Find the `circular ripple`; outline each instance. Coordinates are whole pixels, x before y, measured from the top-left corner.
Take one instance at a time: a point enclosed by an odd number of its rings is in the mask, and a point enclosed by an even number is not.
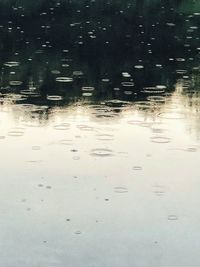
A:
[[[4,100],[17,101],[22,101],[27,99],[27,97],[23,95],[17,94],[9,94],[5,95],[7,97],[3,99],[6,99]]]
[[[34,97],[40,97],[40,95],[38,93],[31,90],[21,90],[20,93],[27,96]]]
[[[91,156],[104,157],[108,157],[113,156],[113,151],[109,149],[100,148],[98,149],[93,149],[90,154]]]
[[[74,77],[78,77],[79,78],[83,76],[85,74],[81,71],[73,71],[73,75]]]
[[[135,65],[134,68],[137,69],[144,69],[144,66],[142,65]]]
[[[159,134],[163,133],[167,131],[166,125],[161,123],[153,123],[151,126],[151,128],[152,132],[156,134],[156,133]]]
[[[20,129],[14,129],[10,131],[9,130],[8,135],[11,136],[16,137],[20,137],[24,135],[24,131]]]
[[[77,129],[78,128],[82,131],[92,131],[95,129],[93,127],[86,125],[77,125]]]
[[[8,62],[4,63],[4,66],[11,67],[17,67],[21,64],[18,62],[13,62],[15,61],[11,62]]]
[[[69,130],[70,124],[68,123],[62,123],[57,125],[56,126],[55,124],[54,129],[59,130]]]
[[[95,90],[95,88],[93,87],[82,87],[81,90],[84,91],[90,92]]]
[[[39,146],[32,146],[32,150],[37,151],[41,149],[41,147]]]
[[[166,100],[167,99],[163,96],[148,96],[147,99],[148,100],[152,102],[160,103],[164,103]]]
[[[142,169],[142,167],[140,166],[135,166],[131,169],[138,171],[141,171]]]
[[[134,87],[134,82],[123,82],[120,84],[124,87],[130,87],[128,88],[133,87]]]
[[[135,120],[132,120],[128,121],[128,124],[135,125],[140,125],[144,122],[143,121]]]
[[[168,218],[168,220],[173,221],[178,220],[178,219],[177,215],[169,215]]]
[[[124,90],[124,94],[127,95],[132,95],[134,93],[131,91],[126,90],[125,92]]]
[[[63,97],[62,96],[54,95],[48,95],[47,98],[47,100],[55,101],[59,101],[63,100]]]
[[[11,86],[20,86],[24,83],[21,81],[10,81],[9,84]]]
[[[115,187],[114,190],[114,192],[119,193],[128,193],[128,189],[125,187]]]
[[[60,73],[60,71],[58,70],[52,70],[51,73],[57,75],[61,74]]]
[[[172,140],[170,138],[163,136],[154,136],[156,137],[151,137],[151,142],[156,143],[168,143]]]
[[[56,80],[57,82],[64,83],[69,83],[73,82],[73,78],[69,77],[57,77]]]
[[[117,99],[113,99],[111,100],[105,101],[105,105],[108,106],[112,107],[119,106],[125,106],[129,104],[130,104],[130,102]]]
[[[114,140],[114,136],[109,134],[98,134],[97,136],[97,140],[104,141],[110,141]]]
[[[183,119],[185,118],[185,114],[181,112],[161,112],[163,113],[159,113],[158,116],[159,117],[165,119]]]
[[[188,147],[188,148],[184,150],[187,152],[197,152],[197,148],[193,147]]]
[[[91,97],[93,94],[90,92],[85,92],[81,94],[83,95],[81,96],[87,97]]]
[[[155,86],[157,87],[144,87],[142,91],[143,93],[152,94],[161,94],[165,92],[165,88],[159,87]]]
[[[139,101],[135,103],[136,108],[141,109],[145,109],[143,110],[147,109],[152,108],[153,104],[153,102],[148,101],[150,102],[146,101]]]
[[[65,146],[72,145],[74,144],[72,143],[73,141],[69,139],[70,140],[66,139],[64,139],[60,141],[61,146],[62,145],[67,145]]]

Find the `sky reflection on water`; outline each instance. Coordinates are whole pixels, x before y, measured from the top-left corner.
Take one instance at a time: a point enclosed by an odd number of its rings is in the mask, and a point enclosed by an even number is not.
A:
[[[48,115],[48,120],[32,110],[33,106],[10,104],[2,105],[0,114],[1,150],[5,152],[0,162],[1,174],[1,192],[0,197],[2,205],[1,230],[1,238],[4,252],[1,257],[5,265],[54,266],[65,266],[66,262],[71,266],[92,266],[109,265],[129,266],[130,262],[140,266],[148,266],[147,261],[154,265],[163,266],[171,265],[186,266],[191,263],[188,253],[193,256],[193,267],[198,263],[198,219],[200,214],[196,208],[199,203],[198,176],[199,154],[198,105],[195,97],[192,98],[181,93],[179,85],[174,93],[158,106],[150,106],[143,108],[135,103],[126,105],[117,112],[111,109],[105,113],[105,105],[93,106],[80,104],[64,108],[53,108]]]

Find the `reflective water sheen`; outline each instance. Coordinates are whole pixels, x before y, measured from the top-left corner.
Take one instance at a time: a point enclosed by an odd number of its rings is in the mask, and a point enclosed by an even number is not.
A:
[[[112,0],[102,1],[93,0],[83,1],[15,1],[1,0],[0,7],[0,148],[1,153],[0,168],[0,267],[110,267],[114,266],[119,267],[195,267],[200,266],[199,252],[200,242],[199,230],[200,210],[200,175],[199,171],[200,157],[200,42],[200,5],[198,1],[127,0],[121,1]]]

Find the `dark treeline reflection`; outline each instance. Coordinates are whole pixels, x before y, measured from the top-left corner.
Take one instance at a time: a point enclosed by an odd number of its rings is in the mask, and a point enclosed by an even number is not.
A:
[[[168,1],[127,0],[93,1],[47,1],[43,0],[37,1],[9,1],[3,0],[0,5],[0,36],[1,98],[3,103],[10,93],[16,93],[16,100],[26,103],[33,103],[41,105],[62,105],[86,99],[92,102],[100,102],[106,100],[134,101],[146,99],[150,95],[163,96],[174,90],[174,85],[178,79],[184,78],[187,87],[195,87],[198,82],[199,72],[198,64],[200,47],[199,42],[200,31],[198,26],[200,21],[198,12],[199,6],[197,1],[190,2],[178,0]]]

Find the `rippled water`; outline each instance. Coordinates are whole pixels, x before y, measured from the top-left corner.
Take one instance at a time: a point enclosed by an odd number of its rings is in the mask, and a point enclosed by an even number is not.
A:
[[[199,65],[200,49],[199,39],[200,33],[200,6],[198,1],[189,2],[185,0],[173,1],[109,1],[44,1],[37,2],[29,1],[1,1],[0,6],[0,149],[1,153],[0,168],[0,266],[5,267],[101,267],[131,267],[196,267],[200,265],[199,255],[200,183],[199,169],[200,157],[200,69]]]

